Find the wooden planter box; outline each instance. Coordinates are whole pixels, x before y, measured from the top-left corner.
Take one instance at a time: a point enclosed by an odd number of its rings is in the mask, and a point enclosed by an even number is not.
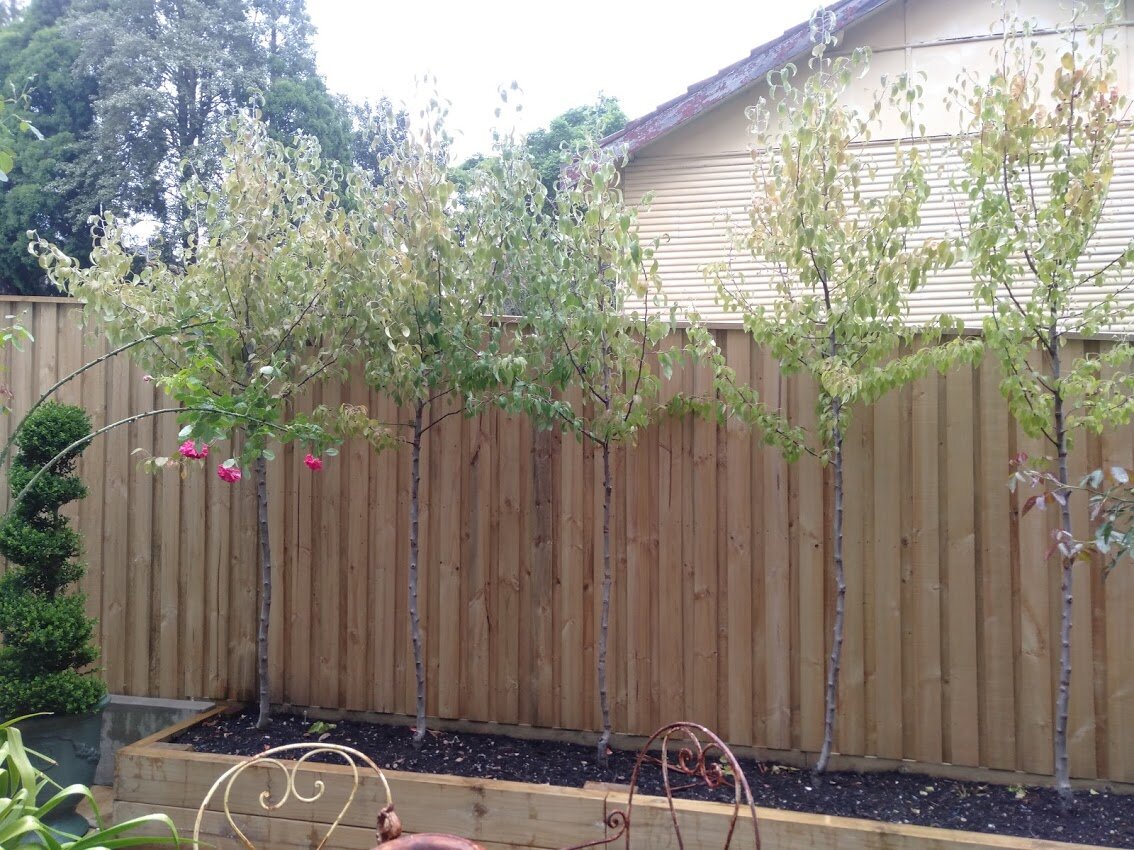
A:
[[[397,811],[407,831],[447,832],[474,839],[492,850],[523,848],[559,848],[604,837],[606,814],[625,805],[626,793],[620,790],[592,790],[385,770]],[[224,709],[219,707],[119,750],[115,782],[115,820],[156,812],[167,813],[185,836],[190,836],[198,805],[218,776],[243,758],[194,752],[166,742],[169,737]],[[1030,850],[1067,850],[1089,846],[759,808],[758,813],[763,850],[796,850],[807,847],[829,850],[999,850],[1018,847]],[[291,803],[278,812],[264,812],[258,795],[267,788],[278,794],[283,788],[282,771],[262,765],[245,774],[231,794],[230,807],[235,819],[258,850],[308,850],[315,847],[344,803],[354,780],[347,766],[316,764],[300,768],[297,790],[310,795],[315,779],[325,782],[326,792],[313,804]],[[340,850],[368,850],[375,845],[375,816],[386,798],[377,778],[363,777],[357,796],[328,846]],[[678,800],[677,805],[687,848],[721,847],[732,807],[720,804]],[[666,800],[636,794],[632,816],[632,845],[643,848],[676,848]],[[219,848],[238,847],[222,814],[207,815],[202,839]],[[751,839],[740,828],[734,847],[747,848]]]

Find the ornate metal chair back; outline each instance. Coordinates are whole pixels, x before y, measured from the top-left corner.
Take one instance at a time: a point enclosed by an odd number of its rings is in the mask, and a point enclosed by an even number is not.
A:
[[[353,781],[350,791],[330,826],[317,845],[316,850],[321,850],[339,826],[358,794],[362,768],[370,768],[378,774],[387,805],[392,808],[392,796],[387,780],[378,766],[366,755],[352,748],[328,743],[297,743],[275,747],[242,761],[228,769],[214,782],[199,806],[193,828],[194,846],[200,846],[202,826],[215,798],[219,798],[219,814],[223,816],[228,832],[247,850],[256,850],[255,846],[234,819],[231,807],[234,787],[248,771],[260,774],[257,779],[262,790],[258,797],[258,803],[265,812],[279,811],[290,804],[312,804],[322,799],[326,791],[324,783],[316,778],[305,783],[302,769],[305,764],[320,756],[333,756],[351,769]],[[273,776],[278,777],[280,784],[275,792],[268,786]],[[260,770],[268,771],[266,777]]]
[[[219,812],[227,825],[226,831],[247,850],[258,849],[236,822],[231,811],[233,788],[246,772],[260,768],[268,773],[259,777],[261,787],[268,785],[258,796],[258,803],[265,812],[279,811],[289,804],[314,804],[324,797],[327,788],[322,780],[314,778],[305,783],[303,769],[305,764],[318,757],[332,757],[347,766],[353,779],[350,790],[330,825],[314,849],[323,850],[360,793],[362,769],[369,768],[378,776],[385,801],[378,813],[378,841],[382,850],[484,850],[479,845],[456,836],[440,834],[401,835],[400,821],[395,813],[390,786],[383,772],[372,759],[355,749],[331,743],[297,743],[275,747],[244,760],[225,771],[209,789],[198,809],[193,828],[193,845],[200,847],[203,822],[215,798],[220,800]],[[274,794],[270,785],[272,775],[280,779]]]
[[[662,793],[667,804],[669,820],[678,848],[686,848],[680,808],[677,804],[675,794],[695,786],[716,790],[731,789],[732,813],[722,839],[722,850],[729,850],[733,847],[758,850],[761,845],[755,805],[746,777],[730,748],[711,730],[696,723],[680,722],[667,725],[656,731],[639,751],[630,780],[626,808],[613,810],[606,818],[607,835],[603,838],[562,849],[569,850],[620,845],[630,850],[634,813],[634,804],[644,770],[660,770]],[[705,847],[702,836],[691,846],[701,850]],[[642,835],[637,846],[649,846],[641,841]]]

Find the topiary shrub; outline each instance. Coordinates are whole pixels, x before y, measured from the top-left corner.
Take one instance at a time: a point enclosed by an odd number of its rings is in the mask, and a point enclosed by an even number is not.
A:
[[[18,504],[14,504],[0,525],[0,554],[10,561],[10,569],[0,580],[0,718],[45,711],[66,714],[84,714],[94,709],[107,691],[104,683],[90,672],[81,672],[97,659],[98,651],[92,640],[95,621],[84,614],[85,595],[67,588],[82,577],[81,538],[60,511],[63,506],[88,494],[73,469],[86,443],[59,459],[53,467],[40,476]],[[9,481],[13,497],[21,492],[41,468],[67,447],[91,434],[90,420],[81,408],[48,401],[20,423],[15,442],[20,449],[11,464]]]

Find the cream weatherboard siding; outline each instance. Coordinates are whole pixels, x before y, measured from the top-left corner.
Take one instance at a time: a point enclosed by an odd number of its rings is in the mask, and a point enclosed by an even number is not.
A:
[[[743,245],[743,237],[749,226],[748,209],[755,187],[749,153],[731,153],[714,156],[642,158],[625,171],[623,185],[627,198],[636,204],[650,191],[654,200],[641,213],[641,231],[647,239],[659,238],[658,259],[666,298],[683,312],[696,310],[704,321],[714,324],[739,324],[738,317],[723,309],[718,300],[716,283],[705,270],[717,266],[728,285],[742,289],[750,304],[769,304],[774,296],[771,286],[773,268],[757,261]],[[1117,255],[1134,235],[1134,148],[1121,150],[1108,205],[1092,247],[1094,262],[1084,264],[1083,271],[1092,270]],[[963,261],[931,278],[911,299],[909,321],[921,325],[944,312],[972,324],[980,321],[971,296],[972,282],[970,265]],[[957,214],[957,196],[950,190],[945,156],[938,156],[943,172],[933,178],[933,194],[923,211],[922,236],[937,237],[964,232]],[[891,174],[880,163],[876,185],[883,191]],[[883,142],[873,150],[884,162],[891,147]]]
[[[706,277],[706,268],[725,263],[731,284],[743,287],[751,303],[771,302],[771,267],[756,262],[742,244],[735,245],[729,231],[742,235],[749,229],[748,208],[755,189],[745,109],[763,94],[763,85],[750,89],[643,149],[623,170],[623,189],[628,200],[638,205],[648,193],[653,199],[641,212],[642,234],[660,239],[659,264],[666,297],[683,312],[694,311],[711,324],[738,324],[738,318],[720,307],[714,282]],[[927,0],[907,0],[888,5],[864,22],[841,35],[843,47],[866,45],[872,48],[872,70],[852,96],[861,107],[881,75],[907,71],[926,72],[926,122],[930,131],[943,135],[954,128],[957,118],[940,106],[959,69],[977,73],[988,68],[990,50],[995,44],[988,31],[999,12],[990,0],[957,0],[948,4],[947,17],[941,4]],[[1092,250],[1098,264],[1111,259],[1134,234],[1134,151],[1127,145],[1120,150],[1109,203]],[[980,320],[971,298],[972,278],[965,262],[935,276],[911,301],[909,320],[917,325],[945,312],[973,324]],[[948,187],[958,163],[941,150],[933,151],[933,196],[923,211],[923,237],[962,233],[958,200]],[[876,189],[884,190],[891,174],[892,144],[884,127],[864,153],[877,159]],[[1131,26],[1119,27],[1114,36],[1120,51],[1119,72],[1128,94],[1133,92],[1130,61]],[[1046,27],[1066,17],[1058,2],[1026,0],[1022,9]],[[1055,45],[1054,37],[1041,37],[1046,44]]]

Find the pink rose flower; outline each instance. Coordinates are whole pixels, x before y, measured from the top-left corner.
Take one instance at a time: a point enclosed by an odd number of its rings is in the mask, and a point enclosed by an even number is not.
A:
[[[222,464],[217,467],[217,476],[223,481],[230,483],[238,482],[242,476],[241,470],[237,467],[233,466],[226,466]]]
[[[307,467],[313,471],[317,471],[321,470],[323,466],[323,462],[321,458],[313,456],[313,455],[309,453],[304,457],[304,462]]]
[[[199,450],[195,441],[191,440],[186,440],[179,448],[179,453],[184,457],[191,459],[205,459],[208,455],[208,448],[207,444],[202,444]]]

